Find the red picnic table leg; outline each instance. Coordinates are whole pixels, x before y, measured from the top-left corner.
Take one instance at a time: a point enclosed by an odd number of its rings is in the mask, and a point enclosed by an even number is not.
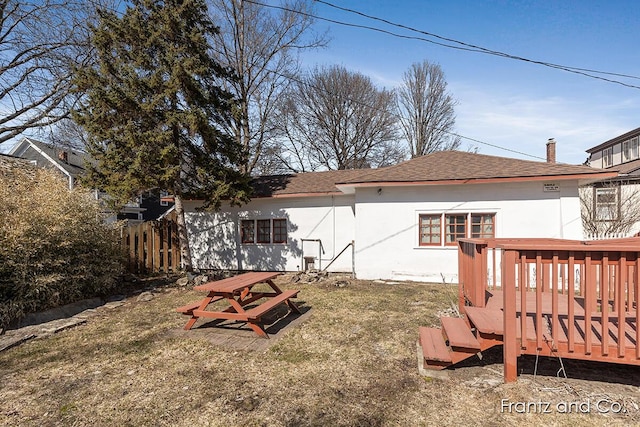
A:
[[[210,294],[209,293],[208,296],[203,299],[200,305],[197,309],[198,310],[204,310],[208,305],[215,297],[215,295]],[[192,316],[187,323],[184,328],[184,330],[189,330],[192,328],[199,318],[199,316],[194,315],[195,309],[192,313]]]
[[[265,330],[261,326],[254,322],[249,320],[248,317],[245,316],[244,320],[247,324],[254,332],[260,336],[265,338],[269,338]],[[231,297],[232,298],[228,298],[229,302],[238,314],[245,314],[246,312],[240,302]],[[247,295],[249,290],[247,287],[246,294],[243,290],[242,294]],[[240,298],[242,299],[242,295]]]
[[[286,303],[292,311],[296,313],[297,314],[301,314],[301,312],[294,302],[289,299],[287,299]],[[278,294],[282,294],[282,290],[270,279],[265,282]]]

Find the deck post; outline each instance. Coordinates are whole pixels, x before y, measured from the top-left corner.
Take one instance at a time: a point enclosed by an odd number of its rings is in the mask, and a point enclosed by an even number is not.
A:
[[[460,313],[464,313],[465,300],[464,297],[464,283],[466,279],[465,274],[465,268],[467,263],[465,258],[465,254],[463,248],[468,243],[464,242],[459,242],[458,247],[458,308]]]
[[[504,343],[503,347],[504,369],[504,382],[514,382],[517,380],[517,359],[518,355],[517,346],[516,323],[516,282],[515,265],[517,252],[513,250],[505,250],[503,253],[502,274],[503,284],[503,305]]]

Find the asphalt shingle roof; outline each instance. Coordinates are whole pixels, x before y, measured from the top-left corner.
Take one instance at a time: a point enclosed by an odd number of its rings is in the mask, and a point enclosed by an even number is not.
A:
[[[363,174],[372,171],[368,169],[366,170],[343,170],[315,172],[281,175],[263,176],[257,177],[252,180],[252,184],[254,191],[253,197],[268,197],[312,193],[340,193],[336,187],[336,183],[352,179]]]
[[[521,160],[459,151],[442,151],[409,160],[394,166],[377,169],[342,183],[389,182],[418,182],[483,179],[552,176],[602,173],[604,170],[583,166]]]
[[[529,161],[457,151],[443,151],[416,158],[393,166],[375,169],[344,170],[257,177],[253,181],[254,197],[272,197],[301,194],[339,193],[336,185],[341,184],[411,182],[429,182],[461,180],[540,177],[545,176],[553,177],[575,175],[597,175],[606,171],[585,166]]]

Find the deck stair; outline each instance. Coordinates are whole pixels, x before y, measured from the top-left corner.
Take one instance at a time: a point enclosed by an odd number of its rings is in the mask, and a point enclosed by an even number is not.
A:
[[[517,359],[524,354],[640,366],[640,237],[629,238],[592,241],[532,238],[502,239],[458,239],[458,308],[463,318],[441,318],[441,328],[419,328],[419,341],[425,368],[438,371],[495,346],[502,345],[504,377],[505,382],[517,381]]]
[[[502,344],[502,311],[488,308],[465,307],[465,318],[440,317],[441,329],[423,327],[419,327],[419,340],[423,355],[425,369],[440,370],[472,357],[478,353],[494,346]]]

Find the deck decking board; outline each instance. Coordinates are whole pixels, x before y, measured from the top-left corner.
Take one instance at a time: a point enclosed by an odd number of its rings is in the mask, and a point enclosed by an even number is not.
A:
[[[449,342],[449,346],[452,347],[480,350],[481,348],[479,343],[474,336],[465,320],[461,318],[441,317],[440,320],[445,334]]]
[[[452,363],[452,359],[448,348],[442,335],[442,330],[434,328],[420,327],[419,330],[420,343],[423,350],[424,358],[431,361],[448,363]]]

